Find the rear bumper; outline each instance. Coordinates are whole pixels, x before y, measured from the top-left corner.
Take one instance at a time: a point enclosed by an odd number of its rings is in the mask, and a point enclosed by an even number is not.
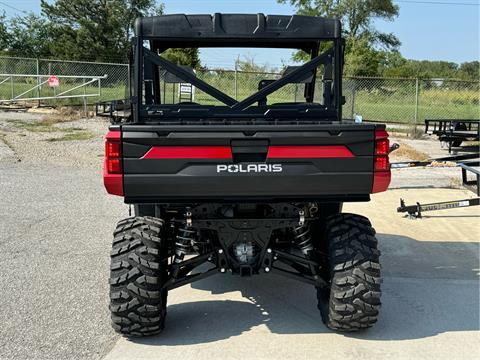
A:
[[[213,176],[165,175],[124,175],[124,185],[129,190],[125,200],[129,202],[180,202],[203,201],[255,201],[266,200],[270,201],[301,200],[331,200],[342,199],[342,201],[369,200],[368,192],[364,189],[372,189],[372,173],[331,173],[318,175],[260,175]]]

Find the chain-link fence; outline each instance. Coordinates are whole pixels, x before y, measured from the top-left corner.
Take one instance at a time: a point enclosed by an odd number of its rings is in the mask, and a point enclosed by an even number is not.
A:
[[[9,57],[0,57],[0,102],[10,103],[15,102],[39,102],[44,105],[73,105],[91,103],[116,99],[126,98],[129,79],[129,66],[125,64],[70,61],[46,59],[40,59]],[[48,78],[52,75],[60,79],[55,87],[49,85]]]
[[[344,110],[344,117],[352,117],[356,114],[362,115],[364,119],[374,121],[408,123],[423,123],[423,119],[478,119],[480,115],[480,82],[438,79],[410,79],[388,78],[345,78],[343,92],[347,101]]]
[[[352,118],[357,114],[361,115],[365,120],[396,123],[420,124],[425,119],[445,118],[452,119],[480,118],[480,82],[437,79],[365,78],[344,77],[343,94],[347,100],[342,110],[345,118]],[[0,57],[0,102],[11,99],[25,92],[24,97],[48,97],[78,86],[68,94],[77,96],[67,99],[41,100],[45,104],[83,104],[85,100],[89,103],[127,98],[129,83],[129,66],[125,64],[85,62],[56,60]],[[283,75],[278,73],[250,72],[227,70],[203,69],[196,72],[196,76],[237,100],[241,100],[257,91],[262,80],[277,80]],[[269,96],[267,103],[304,102],[304,84],[289,84]],[[181,101],[181,84],[163,81],[162,90],[162,101],[169,103]],[[38,75],[72,76],[72,79],[60,79],[60,88],[52,89],[46,84],[37,87],[43,80]],[[204,104],[220,104],[217,100],[196,88],[192,101]],[[323,103],[323,83],[318,78],[314,100]],[[100,86],[96,83],[80,86],[92,78],[106,75],[106,79],[100,79]],[[24,74],[24,77],[8,78],[8,74]],[[81,97],[86,94],[93,96]]]

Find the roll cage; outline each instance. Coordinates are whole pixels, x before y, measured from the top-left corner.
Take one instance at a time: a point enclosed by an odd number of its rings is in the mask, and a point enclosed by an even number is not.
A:
[[[251,15],[237,14],[190,15],[179,14],[136,19],[135,36],[133,40],[133,82],[131,97],[133,112],[133,122],[140,123],[164,119],[208,118],[235,119],[249,118],[262,119],[287,119],[324,118],[339,120],[343,117],[341,111],[343,102],[342,89],[343,45],[340,22],[336,20],[304,16]],[[291,67],[280,79],[262,81],[257,92],[240,101],[233,98],[206,82],[196,77],[194,73],[165,59],[161,54],[171,48],[188,48],[190,47],[230,47],[287,48],[303,50],[310,55],[310,60],[301,66]],[[221,102],[223,106],[203,105],[194,103],[162,104],[160,93],[160,69],[197,88]],[[285,86],[293,83],[305,83],[305,103],[286,103],[267,105],[266,97]],[[314,98],[317,69],[322,64],[324,69],[323,78],[323,105],[314,103]],[[320,54],[320,49],[325,41],[333,44]]]

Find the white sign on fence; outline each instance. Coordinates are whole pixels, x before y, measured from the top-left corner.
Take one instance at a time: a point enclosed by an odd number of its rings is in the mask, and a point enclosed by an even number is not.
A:
[[[180,101],[185,100],[190,101],[194,101],[195,99],[195,87],[188,83],[180,83],[179,90],[179,97]]]

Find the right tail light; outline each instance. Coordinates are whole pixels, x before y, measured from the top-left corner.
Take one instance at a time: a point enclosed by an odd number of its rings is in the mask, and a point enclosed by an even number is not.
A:
[[[389,159],[390,143],[389,145],[388,133],[384,130],[376,130],[375,135],[375,145],[374,168],[374,175],[373,188],[372,192],[375,193],[382,192],[387,190],[391,180],[391,173]]]

